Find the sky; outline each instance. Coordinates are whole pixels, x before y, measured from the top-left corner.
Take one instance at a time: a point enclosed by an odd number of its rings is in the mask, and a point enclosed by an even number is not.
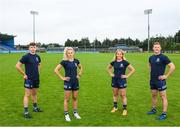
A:
[[[68,38],[73,40],[78,39],[79,40],[84,37],[88,37],[91,42],[96,38],[101,41],[106,38],[113,39],[126,38],[130,37],[133,39],[139,38],[137,39],[143,40],[147,38],[147,25],[148,21],[147,15],[143,14],[145,9],[152,9],[152,14],[150,14],[150,35],[155,37],[160,36],[167,36],[174,35],[180,28],[180,0],[0,0],[0,33],[6,33],[12,35],[16,35],[15,40],[15,44],[27,44],[33,41],[33,17],[30,13],[31,10],[37,11],[38,13],[35,18],[36,30],[36,42],[46,43],[56,43],[63,44]]]

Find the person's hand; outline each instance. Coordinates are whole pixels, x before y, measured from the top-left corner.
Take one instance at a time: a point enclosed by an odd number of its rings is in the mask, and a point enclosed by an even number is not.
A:
[[[80,79],[80,75],[79,74],[75,77],[78,79]]]
[[[121,75],[122,80],[123,79],[128,78],[126,75]]]
[[[62,80],[66,81],[70,81],[70,77],[63,77]]]
[[[111,73],[110,76],[112,77],[116,76],[115,75]]]
[[[167,77],[166,75],[162,75],[158,77],[159,80],[163,80],[168,78]]]
[[[26,81],[28,79],[27,75],[24,75],[23,77]]]

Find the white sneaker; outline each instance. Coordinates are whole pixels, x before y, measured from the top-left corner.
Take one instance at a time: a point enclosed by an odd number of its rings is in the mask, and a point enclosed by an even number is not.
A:
[[[81,118],[78,113],[74,113],[74,117],[77,119],[81,119]]]
[[[65,120],[68,122],[72,121],[71,120],[69,114],[68,114],[66,115],[65,116]]]

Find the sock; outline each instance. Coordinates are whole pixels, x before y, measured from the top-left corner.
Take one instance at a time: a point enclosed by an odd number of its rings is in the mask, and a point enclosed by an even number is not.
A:
[[[154,107],[152,107],[152,111],[155,112],[156,112],[156,108]]]
[[[162,115],[167,115],[167,112],[163,112]]]
[[[127,109],[127,105],[123,105],[123,110],[126,110]]]
[[[24,107],[24,113],[27,114],[28,114],[28,107]]]
[[[77,109],[73,109],[73,112],[74,114],[77,113]]]
[[[68,111],[64,111],[64,115],[68,115]]]
[[[36,109],[37,107],[37,103],[33,103],[33,108]]]
[[[118,108],[117,102],[113,102],[114,106],[114,108],[118,109],[116,108]]]

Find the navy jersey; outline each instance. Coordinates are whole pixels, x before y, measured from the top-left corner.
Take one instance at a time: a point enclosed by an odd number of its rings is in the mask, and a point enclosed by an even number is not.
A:
[[[115,77],[119,78],[122,76],[120,75],[125,75],[125,73],[126,69],[129,64],[129,62],[125,60],[123,60],[119,62],[117,61],[112,61],[110,64],[113,66],[114,70]]]
[[[39,80],[39,72],[38,67],[41,61],[40,57],[36,54],[34,54],[34,55],[29,53],[25,55],[20,59],[20,62],[23,64],[25,64],[25,72],[28,77],[28,79],[33,80]]]
[[[163,75],[164,75],[165,69],[167,64],[171,63],[171,62],[168,57],[162,54],[158,54],[160,55],[153,55],[149,57],[149,61],[151,68],[151,79],[158,79],[158,76]]]
[[[75,59],[74,60],[74,61],[63,60],[59,63],[64,67],[65,71],[65,77],[70,77],[70,81],[76,80],[77,78],[77,67],[80,63],[79,60]]]

